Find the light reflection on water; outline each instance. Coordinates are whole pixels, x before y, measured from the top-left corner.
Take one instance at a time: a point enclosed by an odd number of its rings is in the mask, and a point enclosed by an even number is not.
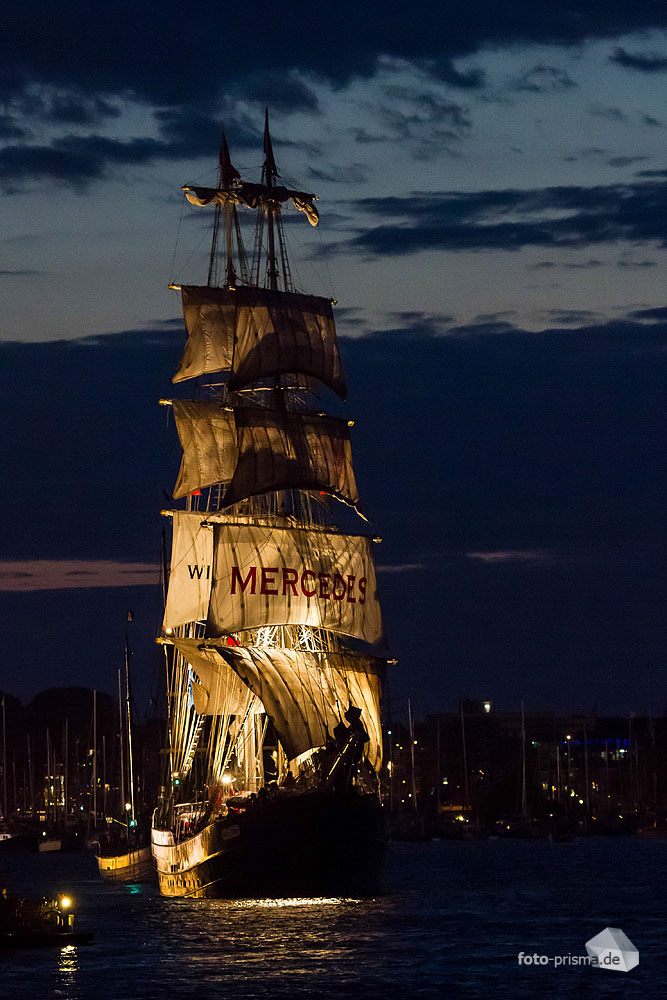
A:
[[[591,839],[563,845],[514,841],[410,844],[392,845],[384,895],[369,899],[335,897],[244,900],[187,900],[162,898],[154,886],[119,887],[100,882],[93,858],[52,854],[2,859],[11,889],[37,893],[66,891],[76,900],[76,930],[93,930],[96,942],[88,948],[4,953],[0,970],[0,997],[16,1000],[159,1000],[208,996],[217,1000],[260,1000],[314,997],[332,1000],[464,997],[468,1000],[487,1000],[494,995],[524,1000],[543,992],[574,1000],[594,990],[610,998],[654,995],[661,980],[665,916],[663,897],[667,864],[665,843],[624,839]],[[584,942],[606,926],[621,927],[640,950],[640,967],[626,975],[585,968],[518,968],[517,953],[584,954]]]
[[[314,897],[310,898],[304,897],[293,897],[289,898],[281,898],[251,899],[241,900],[237,901],[236,905],[250,909],[259,908],[276,908],[306,906],[332,906],[344,904],[358,903],[362,900],[340,897]]]
[[[55,989],[56,996],[62,996],[68,998],[78,995],[77,988],[77,975],[79,968],[78,948],[73,945],[69,945],[59,950],[58,957],[58,974],[56,990]]]

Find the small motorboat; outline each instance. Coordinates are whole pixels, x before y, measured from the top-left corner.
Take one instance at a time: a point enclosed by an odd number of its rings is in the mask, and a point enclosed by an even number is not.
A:
[[[69,945],[90,944],[94,936],[89,932],[75,932],[71,898],[62,893],[55,898],[34,899],[9,895],[6,890],[0,890],[0,948],[57,946],[64,947]]]

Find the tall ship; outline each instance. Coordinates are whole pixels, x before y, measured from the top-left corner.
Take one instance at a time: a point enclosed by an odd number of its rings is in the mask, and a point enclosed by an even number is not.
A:
[[[266,114],[261,182],[245,182],[232,164],[223,132],[217,188],[187,186],[182,189],[191,205],[213,208],[213,237],[206,285],[172,285],[181,295],[187,341],[174,383],[191,389],[189,397],[160,400],[172,411],[183,454],[170,508],[162,512],[171,526],[171,556],[165,556],[166,594],[161,643],[165,658],[168,728],[163,781],[152,824],[151,849],[163,895],[197,897],[362,893],[376,888],[385,849],[385,829],[378,785],[382,760],[381,697],[387,661],[373,558],[373,532],[361,511],[351,454],[350,421],[323,409],[326,397],[340,409],[347,395],[330,299],[297,292],[292,279],[284,232],[285,210],[294,207],[317,226],[316,195],[283,186],[274,157]],[[243,232],[254,223],[254,252],[246,255]]]

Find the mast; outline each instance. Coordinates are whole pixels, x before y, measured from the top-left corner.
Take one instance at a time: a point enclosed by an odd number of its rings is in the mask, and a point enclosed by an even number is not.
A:
[[[69,745],[68,718],[65,719],[64,736],[64,816],[66,822],[68,811],[69,781],[69,770],[68,765]]]
[[[461,730],[462,746],[464,777],[464,786],[465,798],[464,802],[466,810],[469,809],[470,804],[468,771],[466,739],[464,718],[463,703],[460,701],[460,716]]]
[[[6,716],[5,695],[3,692],[2,701],[3,733],[3,817],[7,820],[7,810],[8,806],[7,797],[7,772],[6,749]]]
[[[412,794],[413,800],[413,807],[416,814],[418,812],[417,793],[416,785],[414,748],[415,744],[413,719],[411,707],[411,700],[408,699],[409,734],[410,740],[411,779]]]
[[[214,218],[212,243],[210,255],[207,282],[207,286],[216,286],[218,279],[218,243],[221,217],[224,213],[225,229],[225,283],[230,290],[235,287],[237,278],[234,266],[232,240],[232,225],[237,222],[235,216],[236,212],[233,200],[229,198],[222,202],[216,203]],[[233,191],[235,182],[240,179],[240,175],[231,162],[229,151],[223,126],[221,133],[221,142],[219,154],[218,191],[229,193]]]
[[[522,750],[522,775],[521,798],[521,814],[524,819],[528,817],[527,803],[526,780],[526,741],[525,720],[524,703],[522,700],[521,705],[521,728]]]
[[[125,783],[124,760],[124,733],[121,671],[119,668],[118,673],[118,689],[119,711],[119,737],[120,759],[120,814],[125,816]]]
[[[50,790],[51,753],[50,750],[50,738],[49,729],[47,726],[46,731],[46,796],[45,809],[47,822],[50,818],[51,799]],[[4,704],[3,706],[3,716],[4,714]]]
[[[96,829],[97,823],[97,697],[97,693],[95,689],[93,692],[93,804],[94,826]]]
[[[30,734],[26,733],[27,753],[28,771],[30,791],[30,807],[31,818],[34,818],[35,808],[34,774],[34,768],[31,753],[31,747]]]
[[[130,825],[134,826],[135,822],[135,807],[134,790],[133,765],[131,718],[130,669],[129,668],[130,654],[128,637],[126,632],[125,641],[125,661],[126,683],[126,709],[128,741],[128,779],[130,791]]]
[[[275,237],[274,224],[279,208],[267,199],[265,208],[268,224],[268,247],[267,268],[268,286],[273,290],[278,290],[278,274],[275,250]],[[273,153],[269,127],[268,107],[265,112],[264,149],[264,161],[262,169],[262,183],[269,189],[273,188],[278,172]]]
[[[106,760],[106,736],[102,735],[102,752],[103,788],[103,806],[104,822],[106,825],[107,809],[107,783]]]

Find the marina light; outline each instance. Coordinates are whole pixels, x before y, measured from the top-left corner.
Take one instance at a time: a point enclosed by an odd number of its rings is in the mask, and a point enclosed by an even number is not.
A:
[[[489,714],[491,710],[492,706],[492,702],[490,701],[484,701],[483,703],[483,707],[485,714]]]
[[[61,908],[66,909],[71,906],[71,899],[67,896],[62,896],[60,899],[60,904]]]
[[[125,808],[127,812],[131,811],[131,803],[127,802],[125,804]]]
[[[223,775],[222,779],[222,783],[226,785],[228,785],[232,783],[234,779],[231,775],[225,774],[227,775]]]

